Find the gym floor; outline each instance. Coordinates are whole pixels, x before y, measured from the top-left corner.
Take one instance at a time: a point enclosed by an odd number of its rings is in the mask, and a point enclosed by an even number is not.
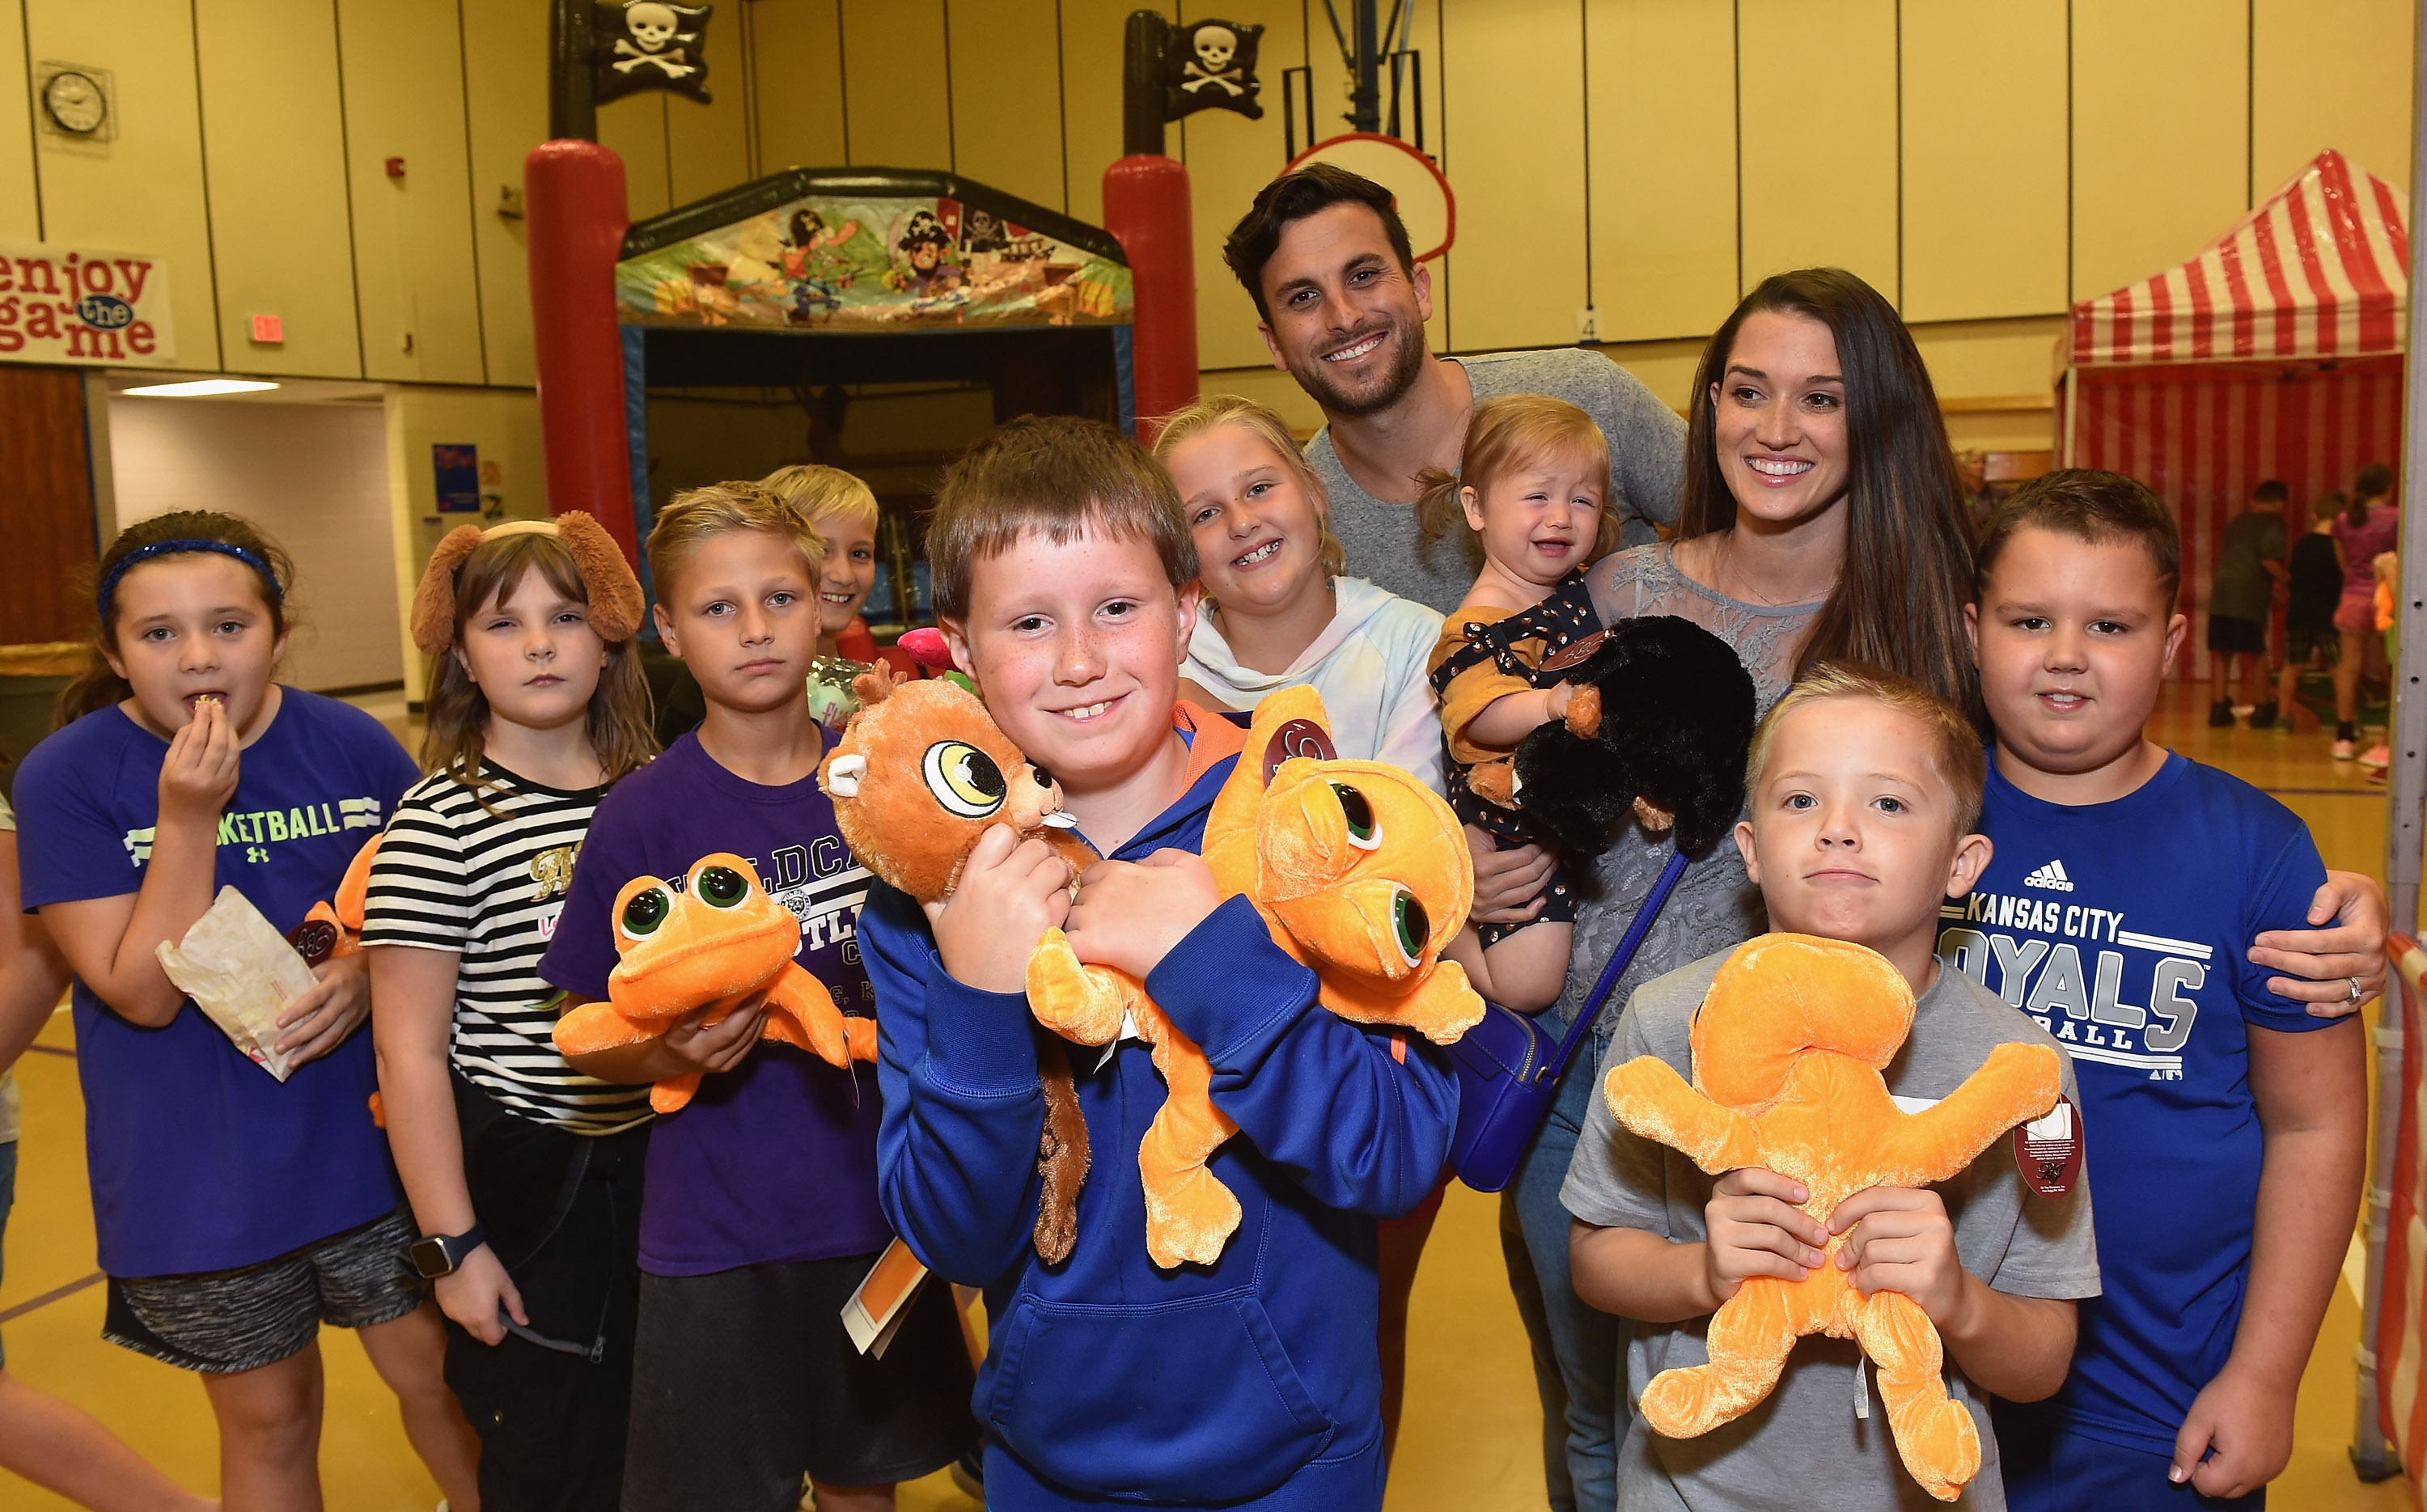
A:
[[[81,1146],[82,1118],[69,1017],[61,1013],[19,1066],[25,1113],[16,1208],[9,1222],[0,1309],[9,1368],[26,1382],[81,1404],[185,1485],[206,1491],[216,1486],[216,1436],[202,1389],[184,1374],[102,1342],[102,1307]],[[1406,1420],[1388,1504],[1390,1512],[1520,1512],[1545,1504],[1539,1460],[1540,1425],[1524,1337],[1502,1271],[1494,1199],[1454,1185],[1426,1254],[1413,1303]],[[2272,791],[2309,823],[2329,866],[2381,874],[2385,857],[2385,790],[2351,763],[2332,762],[2321,733],[2207,729],[2204,689],[2175,686],[2152,731],[2156,739]],[[2359,1266],[2354,1248],[2302,1385],[2293,1460],[2273,1489],[2274,1505],[2302,1512],[2387,1512],[2409,1505],[2401,1484],[2359,1485],[2344,1455],[2354,1423]],[[329,1374],[321,1466],[331,1512],[428,1512],[439,1497],[406,1444],[392,1404],[351,1334],[330,1330],[320,1342]],[[973,1512],[974,1504],[940,1474],[902,1488],[904,1512]],[[33,1512],[71,1505],[0,1471],[0,1504]]]

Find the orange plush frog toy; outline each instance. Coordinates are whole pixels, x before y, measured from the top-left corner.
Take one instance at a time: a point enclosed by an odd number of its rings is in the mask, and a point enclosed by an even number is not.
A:
[[[796,1046],[839,1067],[877,1056],[874,1020],[842,1016],[824,986],[792,962],[802,934],[797,917],[763,891],[748,860],[719,852],[695,862],[679,892],[656,877],[635,878],[621,889],[614,905],[619,962],[609,976],[609,1000],[586,1004],[561,1017],[552,1033],[564,1055],[592,1053],[658,1037],[685,1016],[707,1007],[706,1024],[720,1022],[747,998],[765,989],[769,1010],[760,1037]],[[651,1095],[651,1107],[660,1114],[676,1113],[691,1100],[702,1078],[695,1073],[657,1081]]]
[[[1658,1056],[1642,1055],[1611,1069],[1604,1090],[1615,1118],[1635,1133],[1679,1149],[1709,1174],[1762,1166],[1804,1183],[1810,1195],[1803,1211],[1825,1225],[1840,1202],[1869,1186],[1922,1187],[1953,1178],[2011,1128],[2048,1114],[2060,1097],[2061,1065],[2049,1047],[2002,1043],[1955,1092],[1919,1114],[1905,1114],[1891,1097],[1881,1076],[1909,1034],[1916,1003],[1906,979],[1881,956],[1856,944],[1776,933],[1745,943],[1722,965],[1691,1025],[1692,1087]],[[1941,1340],[1918,1304],[1897,1291],[1862,1295],[1835,1262],[1845,1236],[1835,1236],[1804,1280],[1751,1277],[1713,1315],[1707,1332],[1708,1365],[1663,1371],[1642,1391],[1639,1407],[1653,1431],[1674,1439],[1696,1437],[1751,1410],[1775,1386],[1798,1338],[1816,1333],[1854,1340],[1875,1364],[1889,1423],[1907,1471],[1937,1500],[1954,1501],[1979,1468],[1979,1434],[1969,1411],[1945,1391]]]

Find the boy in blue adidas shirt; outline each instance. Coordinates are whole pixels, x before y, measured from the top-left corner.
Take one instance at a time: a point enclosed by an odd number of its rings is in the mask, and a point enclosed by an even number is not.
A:
[[[2311,1016],[2303,1002],[2275,993],[2241,948],[2257,931],[2300,928],[2324,870],[2300,819],[2256,789],[2148,741],[2142,731],[2188,623],[2175,609],[2180,582],[2179,535],[2164,504],[2135,480],[2076,468],[2049,474],[2017,491],[1983,530],[1968,619],[1996,743],[1981,820],[1996,855],[1971,895],[1946,907],[1939,951],[2049,1030],[2075,1059],[2091,1178],[2101,1197],[2098,1244],[2104,1295],[2080,1304],[2080,1341],[2064,1389],[2044,1405],[1998,1404],[1995,1417],[2010,1504],[2020,1512],[2085,1506],[2180,1508],[2189,1504],[2258,1506],[2290,1455],[2294,1397],[2354,1227],[2364,1150],[2365,1065],[2358,1024]]]
[[[987,1429],[983,1480],[992,1512],[1114,1504],[1372,1512],[1383,1498],[1376,1225],[1425,1200],[1445,1161],[1458,1096],[1445,1058],[1428,1045],[1339,1019],[1317,1003],[1313,975],[1279,949],[1246,899],[1225,900],[1197,854],[1210,806],[1244,744],[1238,725],[1174,702],[1197,604],[1195,550],[1173,485],[1137,444],[1093,421],[1031,417],[1003,426],[947,473],[927,541],[947,642],[1005,734],[1061,787],[1083,837],[1110,859],[1087,870],[1074,905],[1067,865],[998,824],[978,842],[950,900],[928,911],[882,883],[871,888],[858,929],[882,1031],[879,1199],[898,1233],[941,1277],[986,1288],[990,1345],[973,1402]],[[1094,1160],[1078,1199],[1075,1248],[1050,1265],[1034,1253],[1043,1101],[1024,968],[1035,940],[1061,924],[1079,958],[1132,972],[1213,1064],[1212,1098],[1241,1129],[1208,1164],[1239,1199],[1243,1219],[1215,1263],[1161,1270],[1148,1258],[1137,1146],[1166,1094],[1145,1045],[1126,1038],[1106,1055],[1069,1053]]]

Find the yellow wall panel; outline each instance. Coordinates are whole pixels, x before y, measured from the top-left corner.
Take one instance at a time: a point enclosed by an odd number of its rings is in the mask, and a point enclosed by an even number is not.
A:
[[[1903,314],[1915,321],[2024,316],[2060,311],[2066,305],[2067,221],[2066,0],[1903,0],[1902,12]]]
[[[267,373],[356,378],[362,375],[334,8],[275,0],[197,0],[193,9],[222,343],[232,367]],[[273,313],[283,319],[284,341],[272,345],[250,340],[250,317]]]
[[[41,214],[35,169],[32,114],[28,107],[29,73],[26,64],[23,0],[0,0],[0,237],[33,241],[41,236]]]
[[[598,141],[617,154],[625,164],[629,214],[635,221],[664,212],[678,203],[674,195],[667,116],[670,97],[662,91],[644,91],[613,101],[597,111]]]
[[[1741,151],[1742,284],[1748,289],[1774,272],[1814,266],[1845,267],[1894,301],[1898,284],[1896,0],[1843,0],[1819,11],[1799,0],[1740,0],[1738,16]]]
[[[463,83],[456,0],[337,0],[356,275],[366,377],[479,384],[484,377]],[[384,165],[391,156],[404,159],[404,177],[388,177]]]
[[[788,167],[840,167],[850,161],[844,139],[844,85],[838,0],[753,0],[752,14],[755,54],[753,99],[757,115],[761,172],[774,172]]]
[[[750,181],[756,175],[751,146],[751,100],[746,56],[740,44],[741,28],[737,25],[731,33],[720,39],[711,30],[710,102],[705,105],[680,93],[663,92],[669,156],[670,192],[676,205],[685,204]]]
[[[2248,209],[2248,0],[2075,0],[2073,10],[2074,99],[2074,298],[2096,296],[2189,259]]]
[[[535,383],[525,221],[497,215],[501,188],[521,188],[525,155],[547,137],[547,22],[545,6],[522,1],[510,5],[469,0],[461,9],[462,42],[467,92],[471,210],[487,382],[528,386]]]
[[[36,138],[45,236],[158,255],[171,278],[178,366],[211,370],[220,366],[220,353],[196,86],[193,15],[189,0],[115,0],[106,8],[80,0],[26,0],[25,28],[31,60],[80,62],[114,71],[120,119],[117,139],[105,143],[75,142],[42,133]]]
[[[2263,197],[2329,146],[2407,193],[2410,185],[2414,6],[2403,0],[2253,0],[2253,103],[2251,179],[2253,197]]]
[[[1177,8],[1168,0],[1147,6],[1132,0],[1060,0],[1067,212],[1085,223],[1101,224],[1101,182],[1104,170],[1122,155],[1122,70],[1126,16],[1136,8],[1159,9],[1176,19]],[[1279,85],[1276,74],[1267,90],[1276,95]],[[1166,142],[1167,149],[1178,150],[1176,133]]]
[[[1589,0],[1586,9],[1593,299],[1603,341],[1645,340],[1709,331],[1722,321],[1738,298],[1735,117],[1735,45],[1733,8],[1704,0]]]
[[[1063,208],[1062,113],[1055,0],[957,0],[948,10],[955,171],[980,182],[1055,209]]]
[[[1577,310],[1588,302],[1582,13],[1572,0],[1449,0],[1442,7],[1446,95],[1443,164],[1459,203],[1458,241],[1445,259],[1457,283],[1457,302],[1449,322],[1450,344],[1459,351],[1573,344]]]
[[[949,171],[953,166],[953,137],[943,0],[841,0],[845,67],[847,72],[846,108],[853,165]]]
[[[1281,71],[1303,58],[1302,8],[1294,0],[1224,0],[1218,14],[1241,24],[1263,24],[1258,66],[1265,114],[1259,122],[1218,107],[1199,112],[1170,127],[1170,150],[1185,158],[1190,179],[1198,322],[1198,356],[1200,368],[1254,367],[1271,361],[1255,327],[1258,318],[1253,302],[1222,261],[1222,243],[1259,192],[1284,166],[1283,123],[1279,98]]]

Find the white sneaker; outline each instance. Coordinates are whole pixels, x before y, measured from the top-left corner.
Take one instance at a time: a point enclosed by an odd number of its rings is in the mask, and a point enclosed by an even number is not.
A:
[[[2339,761],[2354,760],[2355,754],[2355,746],[2354,740],[2338,739],[2333,742],[2331,753],[2333,759]]]

